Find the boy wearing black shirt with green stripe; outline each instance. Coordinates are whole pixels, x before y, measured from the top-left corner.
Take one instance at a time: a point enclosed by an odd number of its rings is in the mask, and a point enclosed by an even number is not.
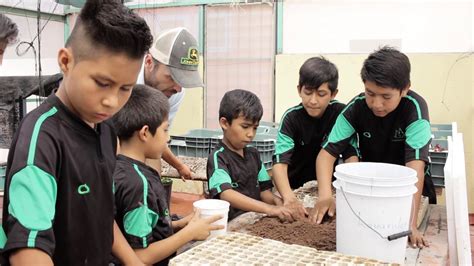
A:
[[[159,159],[159,155],[166,149],[169,140],[168,127],[168,121],[169,105],[167,97],[160,91],[144,85],[136,85],[129,100],[122,110],[112,118],[121,144],[121,147],[114,173],[116,214],[116,220],[125,237],[138,256],[145,264],[162,265],[168,265],[169,260],[176,250],[191,240],[205,240],[211,231],[221,227],[209,224],[221,218],[217,216],[201,219],[198,212],[193,213],[178,221],[172,221],[168,207],[167,194],[161,181],[159,173],[153,168],[145,164],[145,158]]]
[[[209,190],[211,197],[228,201],[231,205],[228,218],[230,220],[247,211],[259,212],[285,220],[292,220],[291,211],[283,206],[280,198],[274,195],[271,190],[273,186],[272,181],[260,159],[258,150],[250,145],[256,134],[256,130],[263,113],[263,109],[260,101],[254,93],[244,90],[233,90],[226,93],[221,101],[219,111],[219,123],[223,131],[223,139],[214,149],[208,157],[207,168],[207,174]]]
[[[136,81],[144,55],[151,45],[152,37],[146,22],[116,0],[89,0],[82,9],[75,26],[64,48],[59,49],[57,61],[64,77],[57,91],[24,118],[16,133],[9,153],[3,210],[3,228],[6,234],[1,242],[4,256],[14,265],[107,265],[112,251],[123,263],[136,265],[141,263],[125,240],[114,220],[114,207],[112,174],[115,166],[116,136],[107,119],[120,110],[126,102]]]
[[[430,203],[436,203],[436,197],[432,180],[429,175],[425,176],[428,161],[429,147],[431,136],[428,108],[424,99],[419,95],[410,89],[410,63],[407,56],[395,49],[388,47],[384,47],[372,53],[365,61],[361,73],[362,80],[365,86],[365,91],[351,101],[338,117],[328,139],[324,144],[316,160],[316,165],[320,198],[316,204],[311,219],[315,222],[320,222],[327,211],[331,217],[334,213],[334,201],[331,190],[332,165],[338,156],[349,143],[353,136],[358,135],[360,154],[360,160],[370,162],[380,162],[404,165],[413,169],[417,172],[418,179],[417,186],[418,191],[414,196],[414,208],[412,209],[410,242],[416,247],[429,246],[415,226],[422,193],[430,198]]]

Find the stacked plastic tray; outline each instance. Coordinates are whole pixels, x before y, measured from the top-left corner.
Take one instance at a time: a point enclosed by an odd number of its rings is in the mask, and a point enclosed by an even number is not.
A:
[[[448,136],[452,136],[452,126],[449,124],[432,124],[431,129],[433,138],[431,143],[430,152],[430,170],[433,182],[434,182],[435,186],[444,187],[444,165],[445,165],[448,153],[448,147],[447,140]]]
[[[223,136],[222,130],[202,129],[196,129],[190,131],[184,135],[178,136],[171,136],[171,141],[169,145],[170,148],[173,153],[178,156],[199,157],[206,158],[216,146],[222,138]],[[262,122],[257,130],[257,134],[256,136],[250,145],[254,147],[258,150],[262,161],[267,170],[272,168],[272,158],[275,148],[276,137],[278,130],[277,128],[273,127],[273,123],[269,122]]]

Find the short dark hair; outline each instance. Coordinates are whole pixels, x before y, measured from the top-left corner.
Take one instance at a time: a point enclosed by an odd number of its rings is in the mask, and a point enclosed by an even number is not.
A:
[[[66,47],[71,47],[73,51],[74,57],[78,61],[85,58],[90,58],[96,56],[97,47],[101,48],[106,51],[110,51],[114,53],[123,53],[130,58],[137,59],[142,58],[150,48],[153,40],[150,30],[144,19],[140,17],[122,4],[117,0],[88,0],[80,13],[74,28],[69,38],[66,43]]]
[[[113,123],[115,127],[117,135],[121,141],[125,141],[131,138],[136,131],[140,130],[143,126],[147,125],[151,133],[154,135],[157,129],[164,121],[168,119],[169,111],[169,105],[167,97],[160,91],[152,88],[146,85],[140,85],[135,85],[129,99],[122,109],[112,118]]]
[[[0,14],[0,41],[6,41],[7,45],[11,45],[17,41],[18,33],[18,28],[17,26],[10,18],[3,14]]]
[[[233,119],[238,118],[241,114],[246,119],[250,120],[254,123],[258,122],[261,120],[263,113],[263,108],[261,104],[260,99],[253,93],[249,91],[237,89],[225,93],[220,103],[219,114],[219,118],[224,117],[231,124]]]
[[[322,56],[317,57],[313,57],[306,60],[300,68],[299,73],[299,81],[298,85],[300,90],[304,86],[308,89],[317,89],[323,84],[327,82],[331,93],[335,92],[337,90],[338,82],[338,70],[336,66],[331,62]]]
[[[364,83],[367,81],[374,82],[377,86],[389,88],[395,88],[401,91],[410,86],[410,70],[411,68],[409,60],[407,56],[396,49],[388,46],[385,46],[369,55],[365,61],[361,70],[361,78]]]

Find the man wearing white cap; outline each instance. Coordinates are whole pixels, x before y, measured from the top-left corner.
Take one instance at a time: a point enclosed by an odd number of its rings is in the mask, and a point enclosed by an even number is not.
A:
[[[168,97],[170,106],[169,123],[171,125],[174,118],[185,95],[185,88],[204,87],[203,83],[198,72],[199,58],[199,53],[196,39],[191,35],[187,29],[180,27],[161,32],[155,40],[149,52],[145,57],[144,62],[137,81],[138,84],[145,84],[161,91]],[[162,158],[172,166],[177,169],[180,175],[185,178],[191,178],[191,172],[188,166],[182,163],[168,148],[162,155]]]

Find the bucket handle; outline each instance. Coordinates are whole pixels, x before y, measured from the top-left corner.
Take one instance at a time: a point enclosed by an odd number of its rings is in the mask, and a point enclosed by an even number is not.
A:
[[[340,186],[341,191],[343,196],[351,211],[365,226],[374,232],[380,237],[383,239],[388,239],[386,240],[391,241],[407,236],[408,236],[413,232],[410,230],[404,231],[390,235],[386,237],[385,238],[382,234],[372,227],[361,218],[353,209],[351,205],[347,199],[343,188],[344,187]]]

